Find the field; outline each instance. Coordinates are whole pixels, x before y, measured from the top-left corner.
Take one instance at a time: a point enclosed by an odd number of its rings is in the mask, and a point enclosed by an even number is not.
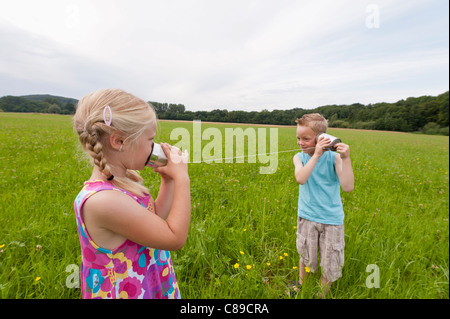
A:
[[[400,133],[329,129],[329,133],[338,136],[349,145],[356,182],[354,192],[342,194],[345,214],[346,244],[343,276],[332,287],[328,298],[343,299],[449,298],[449,137]],[[293,175],[292,158],[296,151],[279,153],[276,173],[260,174],[261,163],[235,163],[190,163],[192,219],[187,243],[181,250],[171,253],[183,298],[313,298],[320,289],[320,273],[313,274],[298,293],[286,294],[286,286],[298,277],[298,256],[295,245],[298,186]],[[74,273],[80,262],[80,252],[72,201],[92,171],[82,152],[72,127],[71,116],[0,113],[0,298],[80,298],[80,291],[74,284]],[[168,138],[175,128],[185,127],[192,135],[193,122],[161,122],[155,140],[176,144]],[[278,128],[278,152],[296,150],[295,127]],[[141,173],[154,198],[158,194],[159,176],[148,168]],[[222,146],[225,150],[225,129],[238,127],[233,125],[202,123],[201,129],[217,127],[223,135]]]

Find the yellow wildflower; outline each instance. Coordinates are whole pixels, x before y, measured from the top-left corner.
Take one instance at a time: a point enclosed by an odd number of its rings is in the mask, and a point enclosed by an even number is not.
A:
[[[0,244],[0,249],[4,247],[5,245],[6,244],[2,244],[1,246]]]
[[[251,265],[247,265],[246,267],[248,270],[252,268],[252,266]]]
[[[235,263],[237,264],[234,264],[234,268],[237,269],[239,267],[239,263]]]
[[[242,255],[246,254],[242,251],[240,251],[240,254]]]
[[[35,282],[38,282],[41,278],[42,277],[36,277]]]
[[[311,271],[309,267],[305,267],[305,271],[308,273]]]
[[[286,257],[289,255],[286,253],[282,254]]]
[[[272,264],[268,262],[268,263],[265,264],[268,266],[270,266]]]

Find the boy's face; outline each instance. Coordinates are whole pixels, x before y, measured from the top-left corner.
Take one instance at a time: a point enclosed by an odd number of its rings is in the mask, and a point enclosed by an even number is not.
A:
[[[297,142],[298,146],[302,149],[303,152],[310,154],[310,155],[314,153],[315,148],[316,144],[316,135],[312,129],[310,127],[306,126],[302,126],[298,125],[297,128]]]

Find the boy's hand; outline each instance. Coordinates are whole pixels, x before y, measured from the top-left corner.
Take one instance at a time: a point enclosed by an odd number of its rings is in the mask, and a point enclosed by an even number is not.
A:
[[[316,144],[314,155],[317,155],[319,158],[325,151],[329,150],[327,148],[330,144],[331,143],[330,139],[323,136],[320,136]]]
[[[334,146],[336,147],[336,152],[338,152],[339,153],[341,158],[344,159],[349,158],[350,156],[350,150],[349,145],[348,145],[344,143],[338,143]]]

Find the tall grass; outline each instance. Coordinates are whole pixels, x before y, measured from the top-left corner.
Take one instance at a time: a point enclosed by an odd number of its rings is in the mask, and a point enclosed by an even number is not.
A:
[[[351,157],[356,180],[355,191],[342,194],[345,214],[346,244],[343,277],[333,284],[329,298],[449,298],[449,292],[449,180],[449,137],[396,133],[330,129],[329,133],[338,136],[351,147]],[[259,174],[260,163],[190,163],[192,214],[190,231],[185,247],[173,254],[174,265],[183,298],[313,298],[319,290],[320,273],[313,274],[300,292],[286,293],[286,286],[298,277],[298,256],[295,245],[298,186],[293,176],[292,153],[279,153],[277,173],[267,175]],[[90,177],[91,169],[81,153],[69,116],[0,113],[0,269],[0,298],[80,298],[80,289],[67,287],[66,280],[71,273],[66,268],[80,263],[80,252],[73,210],[73,201],[84,181]],[[278,128],[278,151],[296,149],[295,127]],[[184,127],[192,133],[192,123],[160,121],[156,140],[169,142],[170,132],[177,127]],[[141,175],[155,198],[159,188],[159,176],[147,168]],[[369,288],[366,282],[371,273],[365,271],[369,264],[379,268],[379,288]],[[224,129],[234,125],[202,123],[202,128],[217,127],[224,133]]]

